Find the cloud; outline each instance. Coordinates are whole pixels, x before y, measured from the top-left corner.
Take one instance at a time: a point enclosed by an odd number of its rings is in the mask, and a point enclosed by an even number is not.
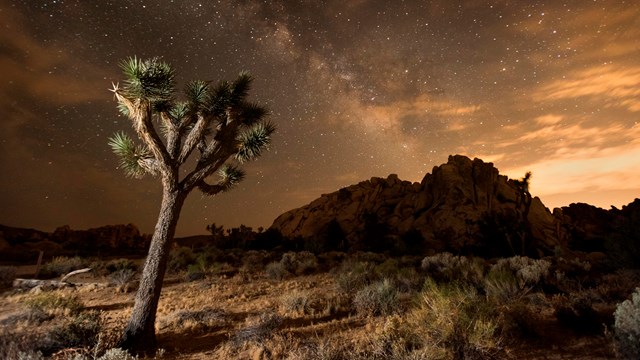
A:
[[[30,97],[39,101],[60,104],[78,104],[105,98],[105,90],[95,85],[103,83],[110,72],[72,56],[74,52],[67,49],[63,51],[56,46],[38,42],[29,35],[27,29],[22,26],[22,15],[4,8],[0,15],[5,26],[4,31],[0,32],[0,41],[5,49],[7,56],[0,57],[0,82],[6,85],[0,88],[0,97],[7,101],[21,97]]]
[[[517,177],[529,170],[533,171],[532,192],[540,196],[564,193],[572,193],[601,191],[631,190],[640,188],[640,179],[637,175],[636,169],[640,168],[640,144],[636,143],[623,147],[602,150],[596,153],[577,155],[571,152],[534,162],[518,168],[508,168],[502,171],[512,177]]]
[[[541,102],[588,97],[595,101],[600,101],[610,107],[621,107],[633,112],[639,110],[640,96],[640,67],[620,67],[612,65],[601,65],[569,74],[566,79],[555,80],[539,88],[534,95],[534,99]]]

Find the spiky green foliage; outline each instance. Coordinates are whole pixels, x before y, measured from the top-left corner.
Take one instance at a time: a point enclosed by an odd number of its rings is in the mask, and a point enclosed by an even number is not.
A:
[[[151,161],[151,156],[148,150],[143,146],[136,146],[133,140],[126,134],[122,132],[119,132],[109,139],[109,144],[115,154],[119,156],[120,160],[119,165],[129,177],[139,178],[149,171],[141,165],[146,161]]]
[[[259,123],[243,133],[238,138],[240,145],[239,150],[236,155],[236,159],[241,162],[246,162],[254,159],[260,156],[262,152],[269,144],[271,139],[271,135],[275,130],[275,126],[269,122],[265,123]]]
[[[116,83],[112,89],[118,100],[118,107],[121,113],[130,119],[143,145],[137,146],[131,138],[122,133],[114,134],[109,143],[114,152],[120,157],[120,165],[129,176],[139,178],[146,173],[162,174],[182,165],[198,150],[200,157],[197,161],[199,168],[184,178],[184,188],[197,187],[205,193],[210,195],[227,190],[243,179],[244,174],[233,162],[241,163],[257,158],[268,146],[275,128],[273,124],[263,121],[269,111],[262,106],[247,100],[253,79],[248,73],[242,72],[233,82],[223,81],[214,86],[206,81],[198,80],[187,83],[184,91],[185,101],[174,101],[174,72],[169,65],[156,58],[144,60],[133,57],[120,63],[125,79],[122,89]],[[217,172],[221,177],[220,181],[212,186],[206,183],[205,178]]]
[[[245,178],[246,174],[243,170],[235,166],[229,165],[224,165],[218,172],[218,173],[222,180],[221,183],[225,186],[225,190],[235,185],[240,182]]]
[[[136,57],[132,57],[120,63],[120,65],[126,78],[123,90],[127,97],[132,98],[136,98],[145,101],[153,102],[170,100],[174,90],[174,72],[170,65],[161,61],[158,57],[145,60],[140,60]]]

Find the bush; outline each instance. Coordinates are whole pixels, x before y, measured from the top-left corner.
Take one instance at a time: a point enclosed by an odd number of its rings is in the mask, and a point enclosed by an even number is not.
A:
[[[384,279],[367,286],[356,293],[353,301],[356,311],[360,314],[366,316],[389,315],[399,309],[398,295],[398,291],[393,282],[388,279]]]
[[[481,359],[494,357],[500,348],[501,338],[496,334],[497,324],[491,319],[496,316],[477,295],[475,289],[466,285],[452,284],[437,285],[433,280],[427,280],[424,288],[419,295],[418,306],[410,313],[408,320],[414,330],[416,338],[423,342],[422,346],[435,349],[444,347],[454,359]]]
[[[72,271],[80,269],[86,267],[87,263],[86,261],[79,257],[55,257],[49,262],[43,265],[40,271],[40,277],[45,278],[52,278],[67,274]]]
[[[13,266],[0,266],[0,289],[12,287],[14,279],[16,278],[17,268]]]
[[[190,264],[194,263],[195,259],[195,255],[191,249],[187,247],[178,247],[171,250],[168,264],[168,268],[171,272],[176,273],[181,271],[185,271]]]
[[[64,323],[56,327],[51,331],[50,335],[53,341],[54,349],[57,350],[68,348],[92,348],[98,343],[99,335],[103,328],[103,323],[99,313],[94,311],[89,312],[84,312],[66,319]]]
[[[131,289],[131,283],[136,273],[132,270],[127,268],[123,268],[112,273],[109,277],[111,283],[116,286],[116,291],[121,292],[128,293]]]
[[[446,252],[423,258],[421,265],[422,269],[429,273],[436,281],[444,281],[448,282],[452,281],[465,282],[471,284],[476,285],[481,283],[484,275],[484,260],[477,258],[470,258],[462,256],[455,256]]]
[[[508,258],[499,260],[492,268],[492,270],[497,269],[502,269],[511,271],[516,277],[521,288],[528,286],[532,287],[537,285],[549,275],[549,269],[551,264],[548,260],[538,259],[538,260],[520,256],[515,256]]]
[[[284,313],[284,314],[305,315],[309,314],[311,311],[311,306],[308,292],[295,290],[285,294],[280,297],[280,306]]]
[[[491,268],[484,281],[484,285],[487,295],[501,303],[506,303],[517,298],[525,295],[537,286],[549,275],[550,262],[542,259],[537,260],[526,257],[515,256],[509,258],[501,259],[495,264]]]
[[[265,271],[267,278],[274,280],[282,280],[291,275],[286,269],[284,265],[280,262],[272,262],[266,265]]]
[[[96,360],[137,360],[138,358],[136,355],[135,357],[131,355],[126,351],[119,348],[113,348],[108,350],[100,357]]]
[[[195,332],[204,332],[221,325],[227,318],[227,313],[222,310],[209,307],[204,308],[196,311],[186,310],[182,310],[172,313],[160,322],[160,327],[165,328],[169,327],[178,329],[185,328]]]
[[[40,360],[44,360],[42,353],[36,350],[34,346],[39,340],[35,338],[33,334],[17,333],[6,327],[0,327],[0,359]]]
[[[79,313],[83,306],[78,297],[76,296],[64,296],[57,292],[44,292],[27,299],[25,302],[32,311],[38,311],[52,316],[61,315],[73,315]]]
[[[615,320],[614,326],[615,344],[616,351],[619,357],[625,359],[636,359],[640,358],[640,288],[637,287],[630,300],[626,300],[618,305],[614,314]]]
[[[347,294],[352,294],[374,282],[379,279],[374,270],[375,266],[372,262],[353,262],[352,260],[346,259],[337,270],[337,277],[336,282],[341,291]]]
[[[500,304],[507,304],[516,299],[525,295],[531,289],[525,289],[521,288],[515,275],[509,270],[501,268],[492,268],[485,279],[484,283],[484,287],[487,297],[498,302]]]
[[[288,252],[282,255],[280,262],[286,271],[293,274],[299,275],[303,275],[310,274],[316,271],[318,267],[317,258],[313,253],[306,251],[299,252]]]
[[[263,313],[259,315],[247,318],[245,322],[245,327],[241,329],[235,334],[234,341],[237,344],[241,344],[245,342],[261,342],[272,337],[274,332],[279,328],[283,320],[282,317],[274,313]]]

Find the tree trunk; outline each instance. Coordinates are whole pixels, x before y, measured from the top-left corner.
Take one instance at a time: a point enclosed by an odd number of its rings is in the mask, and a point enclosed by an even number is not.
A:
[[[165,186],[160,211],[144,267],[132,314],[119,346],[136,354],[154,355],[157,345],[155,333],[155,325],[156,313],[168,260],[170,250],[179,216],[187,193],[180,191],[168,191]]]

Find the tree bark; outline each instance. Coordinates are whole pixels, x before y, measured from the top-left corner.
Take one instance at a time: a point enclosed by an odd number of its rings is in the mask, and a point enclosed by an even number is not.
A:
[[[179,190],[171,191],[165,187],[163,191],[162,204],[144,268],[131,317],[125,330],[119,346],[136,354],[147,355],[154,355],[157,348],[155,329],[156,312],[160,296],[170,250],[181,209],[188,193]]]

